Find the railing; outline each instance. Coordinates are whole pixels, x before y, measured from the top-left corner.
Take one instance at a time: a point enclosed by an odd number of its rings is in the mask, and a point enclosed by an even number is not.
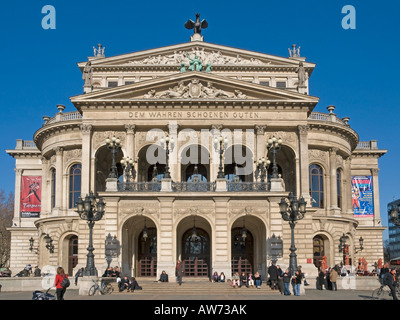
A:
[[[227,182],[227,191],[236,192],[263,192],[268,191],[268,183],[266,182]]]
[[[58,122],[64,121],[77,120],[82,118],[82,115],[77,111],[72,111],[74,112],[58,113],[53,117],[49,119],[45,122],[45,125]]]
[[[172,190],[175,192],[204,192],[215,191],[216,183],[214,182],[204,182],[200,181],[198,182],[172,182]]]
[[[334,114],[332,113],[328,114],[319,112],[311,112],[310,116],[309,117],[310,120],[324,121],[329,122],[337,123],[348,126],[347,122],[341,119]]]
[[[124,183],[119,182],[118,185],[118,191],[142,192],[157,192],[161,191],[161,182],[155,182],[151,181],[149,182],[122,182]]]
[[[216,188],[216,182],[209,182],[200,181],[196,182],[172,182],[171,187],[173,192],[215,192]],[[123,191],[134,192],[161,192],[161,182],[157,181],[158,182],[149,181],[151,182],[118,182],[118,191],[123,192]],[[267,192],[269,189],[269,182],[238,182],[228,181],[226,185],[226,190],[229,192]]]

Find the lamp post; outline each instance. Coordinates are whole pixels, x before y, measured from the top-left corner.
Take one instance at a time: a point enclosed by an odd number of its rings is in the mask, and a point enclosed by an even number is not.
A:
[[[283,140],[274,136],[268,140],[267,147],[268,151],[270,151],[271,150],[273,158],[272,161],[273,165],[272,170],[272,178],[276,179],[279,177],[278,174],[278,169],[276,161],[276,156],[277,152],[281,149],[282,141]]]
[[[169,168],[169,160],[170,146],[172,151],[174,147],[174,140],[171,136],[171,139],[168,135],[164,138],[160,138],[161,146],[165,149],[166,153],[166,163],[164,175],[164,178],[168,178],[169,179],[171,178]]]
[[[297,256],[295,252],[296,250],[294,242],[294,229],[297,221],[303,219],[306,212],[306,202],[302,196],[299,200],[291,192],[288,198],[282,197],[279,204],[280,210],[283,220],[288,221],[291,228],[291,243],[290,252],[291,250],[290,257],[289,268],[292,275],[294,274],[297,269]]]
[[[32,236],[29,240],[30,245],[29,249],[30,251],[36,253],[34,254],[38,254],[39,252],[39,248],[35,248],[33,247],[34,245],[34,240]]]
[[[47,235],[44,238],[44,239],[46,243],[46,247],[52,255],[53,252],[54,254],[54,246],[52,242],[53,242],[53,241],[49,234],[45,234]]]
[[[132,158],[128,157],[124,157],[120,162],[124,169],[125,183],[124,189],[127,190],[131,189],[130,188],[131,179],[135,179],[136,172],[135,171],[133,164],[134,162]]]
[[[219,137],[215,137],[214,142],[214,147],[217,152],[219,152],[219,158],[220,156],[219,163],[219,169],[217,177],[219,179],[224,178],[224,172],[222,164],[222,162],[224,150],[226,148],[228,140],[226,139],[221,136],[218,138]]]
[[[112,164],[110,172],[108,178],[118,178],[118,174],[116,164],[116,155],[121,149],[121,143],[120,139],[113,136],[111,139],[109,138],[106,139],[106,143],[107,147],[111,152],[112,158]]]
[[[76,203],[77,207],[77,213],[79,214],[80,218],[87,221],[89,228],[89,245],[87,249],[89,253],[87,255],[87,262],[86,267],[84,271],[84,276],[97,276],[97,271],[95,267],[94,261],[94,257],[93,250],[94,252],[93,243],[93,229],[95,222],[101,220],[104,214],[105,210],[105,204],[103,201],[102,197],[96,197],[91,191],[90,194],[86,196],[84,200],[80,197]]]
[[[270,164],[270,160],[266,159],[263,157],[259,159],[257,163],[257,168],[255,174],[257,180],[259,176],[260,178],[260,180],[263,184],[265,181],[266,175]]]

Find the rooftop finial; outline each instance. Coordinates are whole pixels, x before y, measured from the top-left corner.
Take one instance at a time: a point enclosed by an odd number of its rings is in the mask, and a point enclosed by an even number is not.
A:
[[[96,57],[105,57],[104,50],[105,52],[105,48],[106,47],[102,46],[102,44],[97,44],[98,48],[95,48],[93,45],[94,55]]]
[[[298,48],[296,44],[293,44],[292,47],[292,49],[288,48],[289,52],[289,56],[293,58],[297,58],[300,57],[300,45]]]

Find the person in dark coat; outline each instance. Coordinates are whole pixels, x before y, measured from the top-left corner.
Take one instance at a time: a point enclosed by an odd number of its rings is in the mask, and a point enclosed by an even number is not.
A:
[[[389,272],[386,272],[383,280],[386,285],[390,288],[392,297],[393,297],[393,300],[398,300],[398,298],[396,294],[396,282],[397,284],[396,275],[396,270],[394,269],[389,269]]]
[[[319,285],[318,289],[321,290],[323,290],[323,286],[326,290],[327,288],[326,271],[327,270],[321,269],[319,273],[318,279],[319,281]]]
[[[290,270],[287,268],[283,274],[282,276],[284,287],[284,295],[291,295],[290,289],[291,275]]]
[[[119,292],[123,292],[121,291],[125,290],[125,288],[129,289],[130,284],[129,280],[127,276],[123,277],[119,283]]]
[[[163,270],[160,276],[160,277],[159,281],[162,282],[168,282],[168,274],[164,271],[166,270]]]
[[[142,287],[140,286],[139,285],[135,278],[136,277],[131,277],[130,281],[129,282],[128,290],[126,291],[130,292],[134,292],[136,290],[142,290]]]
[[[268,273],[270,278],[269,279],[271,283],[271,289],[273,290],[278,289],[278,270],[275,264],[275,262],[272,262],[272,264],[268,269]]]
[[[176,270],[177,283],[180,285],[182,284],[182,279],[184,272],[184,267],[182,261],[178,259],[177,261]]]

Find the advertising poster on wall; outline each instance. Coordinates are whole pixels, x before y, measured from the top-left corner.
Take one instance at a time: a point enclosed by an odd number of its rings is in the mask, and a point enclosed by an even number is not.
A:
[[[352,176],[352,204],[354,212],[354,217],[358,218],[367,217],[374,217],[373,189],[372,176]]]
[[[41,210],[41,200],[42,180],[42,176],[22,176],[21,185],[21,195],[20,210],[22,218],[39,218]]]

